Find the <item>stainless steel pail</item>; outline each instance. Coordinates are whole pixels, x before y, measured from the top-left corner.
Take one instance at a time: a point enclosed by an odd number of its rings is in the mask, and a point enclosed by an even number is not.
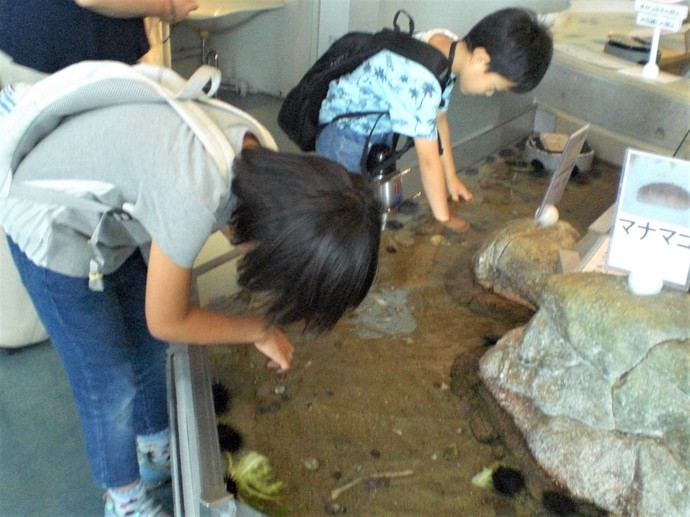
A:
[[[380,202],[382,206],[382,212],[383,225],[385,226],[389,213],[397,207],[403,201],[403,182],[402,177],[410,171],[410,168],[400,171],[395,171],[375,177],[371,181],[372,188],[377,198]]]
[[[394,173],[374,179],[373,184],[375,189],[375,193],[382,205],[384,210],[389,210],[394,208],[399,205],[403,197],[402,179],[400,173]]]

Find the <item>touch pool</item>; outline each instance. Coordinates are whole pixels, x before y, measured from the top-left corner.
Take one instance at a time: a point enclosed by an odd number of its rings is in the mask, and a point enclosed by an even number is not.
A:
[[[299,327],[287,331],[296,348],[293,367],[282,376],[265,369],[262,357],[251,347],[209,348],[209,379],[227,389],[231,399],[226,410],[217,415],[217,423],[231,425],[243,437],[242,451],[254,450],[268,458],[275,477],[285,483],[282,505],[272,507],[271,513],[301,516],[337,514],[364,516],[440,516],[553,515],[543,504],[564,515],[606,515],[586,502],[558,498],[567,495],[538,467],[516,428],[482,385],[477,372],[478,359],[506,332],[529,321],[533,311],[485,291],[473,280],[472,257],[489,232],[516,218],[532,217],[549,180],[523,159],[524,139],[461,171],[462,179],[475,194],[475,202],[456,207],[457,213],[472,222],[471,232],[452,235],[433,222],[422,196],[411,196],[390,219],[393,223],[383,232],[380,273],[366,301],[325,336],[315,339],[300,335]],[[561,215],[583,235],[590,224],[615,201],[619,175],[618,167],[596,160],[590,172],[572,177],[559,206]],[[498,463],[522,472],[527,486],[512,497],[472,484],[473,476]],[[235,298],[214,302],[229,312],[253,304],[242,291]]]

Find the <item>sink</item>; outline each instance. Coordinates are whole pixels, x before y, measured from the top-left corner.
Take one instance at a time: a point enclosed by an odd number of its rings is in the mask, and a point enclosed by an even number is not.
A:
[[[198,9],[191,11],[184,21],[199,31],[206,31],[213,32],[229,30],[242,24],[261,12],[281,8],[286,4],[285,0],[200,0]]]

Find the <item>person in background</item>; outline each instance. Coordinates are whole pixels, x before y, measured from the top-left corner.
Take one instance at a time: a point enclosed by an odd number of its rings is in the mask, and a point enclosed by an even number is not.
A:
[[[421,174],[422,184],[434,217],[455,232],[469,231],[469,223],[453,215],[447,199],[472,201],[473,195],[458,177],[454,160],[447,111],[453,86],[456,81],[462,94],[490,96],[497,92],[511,91],[522,94],[535,88],[544,75],[551,61],[553,44],[551,36],[533,12],[524,9],[508,8],[493,13],[480,20],[463,39],[445,29],[436,29],[416,34],[417,38],[436,48],[451,60],[451,80],[443,92],[432,73],[425,66],[384,49],[367,60],[352,72],[332,81],[320,111],[320,122],[324,126],[316,141],[316,152],[337,161],[353,172],[360,172],[360,162],[368,136],[370,146],[378,144],[390,145],[393,132],[413,138]],[[337,118],[352,111],[376,113],[368,116]]]
[[[314,155],[280,153],[270,148],[275,145],[258,124],[236,114],[214,109],[207,110],[227,137],[234,159],[229,178],[224,178],[192,130],[167,103],[117,105],[91,110],[66,119],[35,146],[16,168],[12,183],[49,181],[91,199],[129,204],[128,210],[144,232],[128,233],[115,213],[103,213],[11,195],[0,204],[0,217],[15,264],[65,369],[77,404],[87,453],[96,483],[106,490],[105,517],[166,515],[148,490],[171,478],[165,370],[167,341],[195,345],[252,344],[268,358],[268,365],[281,371],[290,368],[294,348],[277,324],[304,322],[304,331],[326,332],[349,310],[363,301],[376,275],[380,237],[380,207],[365,181],[333,161]],[[238,266],[240,285],[265,295],[265,311],[230,316],[194,305],[190,299],[193,263],[211,233],[229,226],[232,242],[245,252]],[[5,121],[10,124],[16,89],[13,85],[0,90],[0,107],[10,110]],[[95,256],[101,268],[93,270]]]
[[[150,48],[144,25],[144,17],[158,17],[164,22],[173,23],[184,19],[190,12],[198,7],[198,0],[53,0],[49,1],[31,0],[0,0],[0,87],[15,82],[30,83],[72,64],[87,60],[114,60],[134,65]]]

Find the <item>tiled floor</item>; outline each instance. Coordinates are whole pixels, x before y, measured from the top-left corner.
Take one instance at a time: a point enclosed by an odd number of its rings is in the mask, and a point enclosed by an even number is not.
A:
[[[83,447],[76,411],[64,372],[49,341],[18,349],[0,351],[0,515],[7,517],[57,516],[80,517],[103,515],[102,493],[92,482]]]
[[[93,484],[84,450],[78,418],[66,376],[49,341],[16,349],[0,349],[0,517],[95,517],[103,514],[102,491]],[[166,507],[172,508],[172,492],[169,486],[158,490],[155,494]]]

